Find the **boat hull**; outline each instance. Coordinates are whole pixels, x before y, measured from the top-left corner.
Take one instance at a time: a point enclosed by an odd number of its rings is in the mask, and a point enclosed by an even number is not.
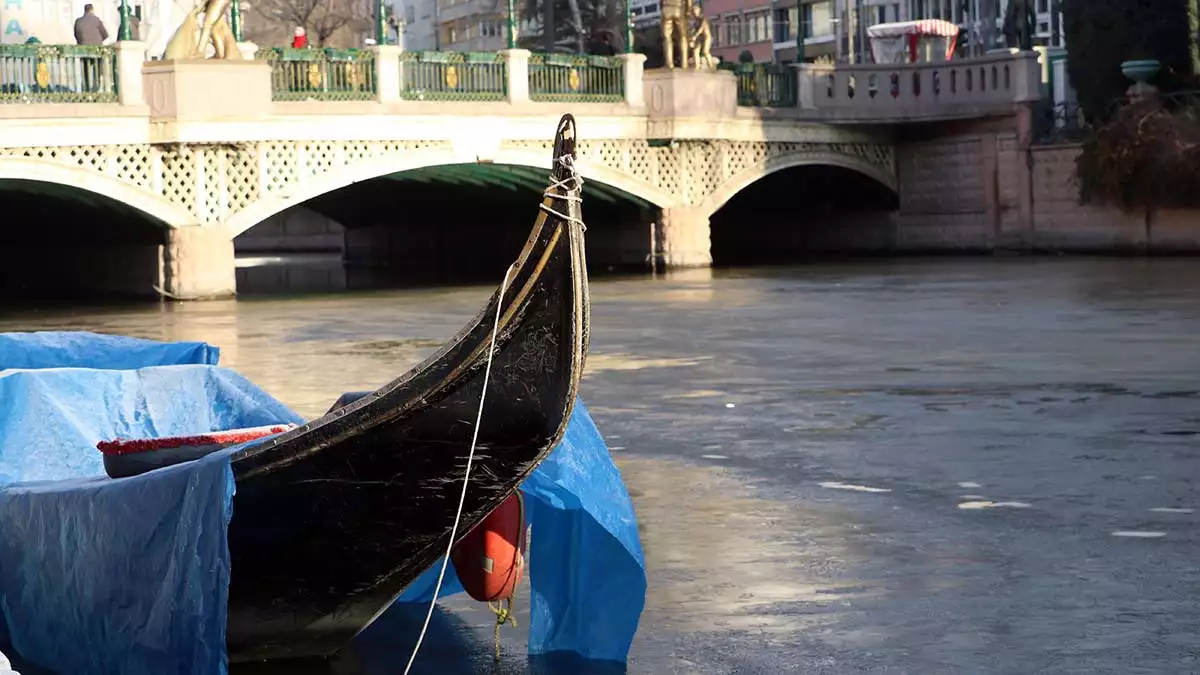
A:
[[[475,319],[446,346],[407,375],[304,426],[234,456],[233,469],[237,487],[229,533],[231,568],[227,645],[231,662],[332,654],[366,627],[447,550],[484,386],[494,326],[498,325],[479,434],[458,532],[460,538],[514,492],[562,438],[574,404],[588,341],[588,296],[579,202],[561,199],[571,192],[562,185],[549,191],[526,245],[502,286]],[[570,182],[561,157],[573,157],[574,123],[568,115],[561,124],[555,146],[555,183]]]

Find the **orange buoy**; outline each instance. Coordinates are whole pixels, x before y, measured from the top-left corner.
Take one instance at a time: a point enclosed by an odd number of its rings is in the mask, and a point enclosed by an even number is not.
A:
[[[525,520],[522,498],[519,489],[452,547],[451,559],[457,575],[468,594],[477,601],[490,602],[511,599],[521,578],[524,565],[525,535]]]

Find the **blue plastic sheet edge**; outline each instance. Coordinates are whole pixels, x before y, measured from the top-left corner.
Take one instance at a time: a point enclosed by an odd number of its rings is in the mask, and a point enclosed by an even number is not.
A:
[[[95,441],[119,435],[169,435],[300,420],[298,416],[237,373],[209,366],[183,366],[132,371],[76,369],[0,373],[0,400],[13,402],[0,417],[0,474],[38,475],[9,455],[13,448],[37,448],[40,459],[59,454],[56,480],[14,483],[0,488],[0,637],[25,658],[61,673],[226,673],[224,642],[225,605],[230,573],[226,535],[234,488],[228,450],[194,462],[123,480],[89,477],[103,472]],[[646,578],[635,513],[620,474],[582,401],[577,404],[563,441],[522,485],[534,534],[530,544],[531,598],[530,655],[571,653],[585,659],[625,662],[644,605]],[[406,603],[430,601],[436,566],[411,585],[399,601]],[[74,361],[117,366],[137,363],[131,358],[75,348]],[[462,591],[450,565],[442,596]],[[142,358],[158,359],[164,352],[143,351]]]
[[[202,342],[161,342],[124,336],[102,334],[80,331],[0,332],[0,371],[11,369],[32,369],[69,367],[115,369],[135,369],[153,366],[193,364],[217,365],[220,351],[218,347]]]

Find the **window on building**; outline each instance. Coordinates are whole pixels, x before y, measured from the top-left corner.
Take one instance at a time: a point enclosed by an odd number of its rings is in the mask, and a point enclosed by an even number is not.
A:
[[[745,38],[747,43],[752,43],[765,42],[771,39],[769,31],[770,23],[770,15],[768,11],[750,13],[746,15],[745,20],[746,33]]]
[[[725,46],[734,46],[742,44],[742,32],[741,19],[740,15],[733,14],[725,16],[726,35]]]
[[[793,39],[795,35],[794,28],[795,24],[794,20],[796,8],[794,6],[787,8],[779,8],[774,11],[773,34],[773,39],[775,43],[781,43]]]
[[[899,3],[895,3],[891,5],[891,21],[900,21],[900,7],[901,7]]]
[[[832,19],[833,15],[833,5],[832,0],[824,0],[826,1],[803,5],[804,10],[803,25],[805,38],[822,37],[834,34]]]
[[[478,33],[479,37],[495,37],[503,35],[503,27],[500,21],[492,19],[479,22]]]
[[[722,46],[725,35],[724,22],[722,17],[718,16],[709,16],[712,40],[712,48],[717,48]]]

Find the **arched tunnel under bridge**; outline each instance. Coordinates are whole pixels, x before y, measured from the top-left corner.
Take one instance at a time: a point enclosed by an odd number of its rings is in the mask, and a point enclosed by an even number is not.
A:
[[[426,167],[358,182],[296,204],[235,235],[238,293],[316,292],[434,283],[496,282],[518,254],[535,219],[549,173],[545,168],[479,163]],[[67,302],[112,297],[156,297],[163,280],[163,250],[171,236],[170,214],[152,214],[121,200],[128,195],[48,181],[0,178],[0,204],[5,214],[5,227],[0,228],[0,248],[6,255],[0,270],[0,304],[37,304],[58,300]],[[585,183],[588,260],[593,272],[645,269],[650,251],[650,221],[658,211],[650,202],[591,179]]]
[[[538,205],[549,181],[547,169],[503,164],[476,163],[435,166],[401,172],[351,185],[320,196],[276,214],[236,237],[234,244],[239,257],[238,286],[241,293],[370,288],[413,284],[490,282],[498,280],[519,253],[539,211]],[[583,207],[587,230],[588,260],[592,273],[646,269],[651,246],[649,222],[657,211],[652,203],[596,181],[585,181]],[[293,261],[285,267],[271,262],[279,259]]]
[[[236,276],[239,293],[332,291],[436,283],[494,283],[518,253],[535,217],[547,180],[547,169],[506,164],[471,163],[427,166],[351,183],[303,201],[282,202],[258,224],[247,216],[238,228],[227,226],[222,233],[238,253]],[[41,302],[50,296],[72,301],[100,295],[156,296],[164,277],[164,250],[178,233],[168,225],[182,220],[169,204],[112,189],[10,177],[0,180],[0,204],[5,210],[7,227],[0,228],[0,245],[7,257],[0,269],[0,298],[4,302]],[[730,187],[731,194],[699,210],[711,210],[711,256],[717,265],[794,262],[807,256],[893,250],[896,246],[894,220],[897,197],[888,187],[866,175],[840,167],[810,165],[784,168]],[[598,180],[586,180],[584,210],[590,271],[646,271],[661,249],[662,214],[657,205]]]
[[[895,214],[899,207],[899,198],[895,191],[875,178],[845,167],[813,164],[789,167],[773,172],[743,188],[715,212],[710,219],[713,265],[782,264],[835,256],[891,253],[898,249]]]
[[[166,242],[170,228],[163,220],[120,201],[120,195],[111,196],[73,186],[34,180],[0,179],[0,201],[4,222],[0,229],[0,249],[3,253],[3,262],[0,266],[0,304],[37,304],[50,299],[72,300],[125,295],[155,295],[154,287],[160,283],[161,249]]]

